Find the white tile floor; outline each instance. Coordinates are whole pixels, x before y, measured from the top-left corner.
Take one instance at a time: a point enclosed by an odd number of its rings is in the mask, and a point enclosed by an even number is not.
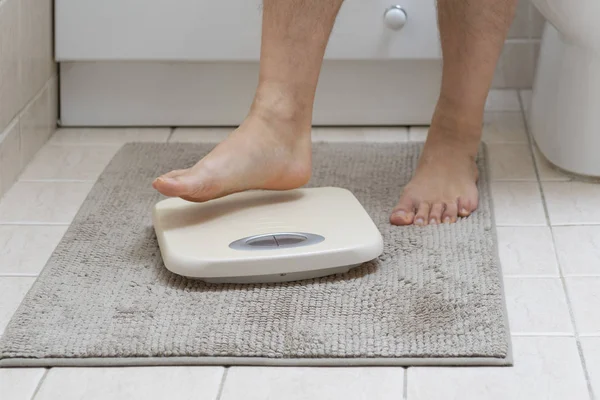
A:
[[[600,209],[596,206],[600,193],[600,185],[577,182],[553,169],[531,145],[520,105],[529,97],[527,92],[498,91],[489,97],[483,136],[490,148],[495,209],[498,227],[499,248],[505,281],[515,360],[514,368],[284,368],[231,367],[107,368],[0,369],[0,398],[9,400],[132,399],[318,399],[491,400],[520,399],[588,400],[600,395],[600,227]],[[59,131],[35,158],[16,184],[0,202],[0,333],[64,233],[93,182],[121,143],[128,141],[198,141],[217,142],[227,135],[228,129],[79,129]],[[315,129],[315,141],[421,141],[427,136],[427,127]]]

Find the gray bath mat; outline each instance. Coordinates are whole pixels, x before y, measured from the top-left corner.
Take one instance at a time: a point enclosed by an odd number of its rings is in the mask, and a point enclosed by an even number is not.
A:
[[[211,149],[209,144],[126,144],[102,174],[46,266],[10,322],[0,342],[0,366],[191,365],[198,364],[307,365],[507,365],[511,363],[510,342],[484,156],[479,158],[481,202],[477,213],[452,225],[421,227],[393,227],[388,222],[389,213],[412,174],[421,148],[419,144],[317,144],[314,149],[314,173],[310,186],[340,186],[351,190],[366,208],[381,231],[385,242],[384,253],[379,259],[338,276],[293,283],[253,285],[215,285],[186,279],[168,272],[163,266],[151,221],[151,207],[162,198],[149,185],[154,177],[171,169],[189,166]]]

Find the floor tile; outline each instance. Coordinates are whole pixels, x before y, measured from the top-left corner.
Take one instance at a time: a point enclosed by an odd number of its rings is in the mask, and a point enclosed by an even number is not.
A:
[[[484,115],[484,120],[482,137],[484,141],[489,144],[496,143],[517,143],[528,144],[526,129],[522,114],[519,110],[514,112],[486,112]]]
[[[94,183],[68,182],[17,182],[4,197],[0,203],[0,223],[49,224],[70,224]]]
[[[497,226],[546,226],[546,221],[538,184],[533,182],[492,182],[491,186],[496,220]]]
[[[3,332],[12,316],[20,304],[23,298],[28,291],[35,280],[33,277],[0,277],[0,335]]]
[[[577,182],[543,182],[543,188],[545,200],[547,205],[551,224],[555,225],[574,224],[600,224],[600,207],[598,207],[600,196],[600,184],[593,183]]]
[[[600,276],[600,226],[558,226],[553,228],[554,235],[558,257],[563,271],[564,275],[568,276],[573,275],[596,275]]]
[[[572,307],[575,318],[575,323],[579,334],[600,336],[600,277],[571,277],[566,278],[568,294]]]
[[[568,175],[560,171],[550,163],[540,151],[536,144],[533,147],[533,152],[536,165],[538,170],[539,176],[541,181],[570,181],[572,178]]]
[[[270,367],[231,367],[228,373],[220,400],[236,400],[240,399],[249,400],[273,400],[277,399],[296,400],[362,400],[373,399],[384,400],[401,399],[403,394],[404,369],[400,368],[318,368]]]
[[[312,131],[312,142],[365,142],[366,140],[365,133],[362,127],[315,127]]]
[[[409,368],[407,381],[408,389],[408,400],[584,400],[590,399],[575,340],[569,337],[514,337],[513,341],[514,367],[493,367],[483,368],[463,367],[441,368]]]
[[[526,118],[527,118],[528,120],[531,107],[532,95],[532,90],[521,90],[519,93],[520,98],[524,113]]]
[[[530,149],[527,144],[489,144],[487,147],[489,156],[490,176],[492,180],[534,181],[537,181]]]
[[[170,134],[170,128],[63,128],[57,130],[49,141],[49,144],[76,145],[121,145],[127,142],[166,142]]]
[[[199,400],[216,400],[224,369],[220,367],[135,367],[131,368],[54,368],[49,371],[36,396],[35,400],[77,400],[81,399],[92,400],[152,400],[156,399]]]
[[[36,276],[42,270],[50,256],[66,231],[68,226],[29,226],[7,225],[0,225],[0,264],[0,275]]]
[[[580,339],[582,347],[587,370],[589,375],[593,391],[597,397],[600,395],[600,337],[585,337]]]
[[[227,127],[225,128],[177,128],[169,140],[169,142],[179,142],[218,143],[225,139],[236,127]]]
[[[414,142],[423,142],[426,140],[429,128],[428,126],[416,127],[410,127],[409,130],[409,141]]]
[[[20,177],[20,181],[29,180],[86,180],[95,181],[119,149],[119,146],[65,146],[47,145],[39,151]]]
[[[517,90],[491,90],[488,95],[485,106],[485,111],[521,111],[521,108],[519,100]]]
[[[549,227],[497,227],[497,233],[500,259],[504,276],[559,276],[559,272],[551,233]]]
[[[408,128],[404,127],[367,127],[363,129],[364,134],[366,142],[385,143],[393,143],[404,142],[408,141]]]
[[[35,392],[36,389],[45,372],[44,368],[27,369],[29,368],[15,368],[13,369],[0,369],[0,397],[6,400],[30,400]]]
[[[504,278],[505,292],[511,332],[516,335],[525,334],[529,335],[562,334],[573,334],[574,332],[571,322],[568,307],[561,280],[557,278]]]

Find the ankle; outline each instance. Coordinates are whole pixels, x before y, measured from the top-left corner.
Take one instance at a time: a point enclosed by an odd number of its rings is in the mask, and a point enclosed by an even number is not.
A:
[[[443,148],[456,154],[465,154],[470,157],[474,158],[478,152],[481,140],[482,130],[482,123],[477,117],[472,118],[455,114],[451,114],[436,111],[433,118],[426,143],[426,148],[432,147],[439,148]]]
[[[258,87],[251,107],[250,113],[271,122],[278,122],[302,126],[310,125],[312,121],[312,99],[306,99],[307,96],[302,94],[288,86],[271,82],[261,82]]]

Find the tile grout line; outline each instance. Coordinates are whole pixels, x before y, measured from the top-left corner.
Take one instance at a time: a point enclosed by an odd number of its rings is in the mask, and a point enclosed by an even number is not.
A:
[[[512,275],[508,274],[510,275],[503,275],[503,279],[557,279],[561,277],[558,275],[541,274],[539,275]]]
[[[559,279],[561,275],[554,275],[542,274],[540,275],[504,275],[503,278],[516,279]],[[600,274],[582,274],[580,275],[565,275],[565,278],[600,278]]]
[[[575,335],[574,331],[570,333],[564,332],[511,332],[511,337],[574,337]]]
[[[532,157],[534,157],[534,168],[538,182],[538,189],[539,189],[547,225],[550,230],[552,242],[554,249],[554,257],[556,261],[559,272],[561,284],[563,288],[570,317],[573,328],[576,345],[588,391],[591,400],[595,400],[593,389],[591,383],[590,375],[587,367],[579,334],[575,319],[573,308],[563,269],[558,255],[555,236],[544,194],[543,185],[541,180],[538,166],[535,160],[533,139],[530,133],[530,129],[529,124],[520,92],[518,92],[518,98],[521,108],[521,113],[525,127],[529,143],[529,149]]]
[[[403,400],[408,400],[408,369],[410,368],[406,367],[408,368],[404,368],[403,375]]]
[[[0,226],[65,226],[69,227],[72,223],[58,222],[47,222],[39,221],[41,222],[31,221],[13,221],[15,222],[7,221],[0,221]]]
[[[30,179],[24,178],[26,179],[20,179],[16,182],[25,183],[93,183],[97,180],[95,179],[78,179],[60,178],[38,179]]]
[[[166,141],[166,143],[171,143],[171,140],[174,135],[176,128],[177,127],[170,127],[170,131]]]
[[[46,368],[42,377],[38,383],[31,397],[31,400],[35,400],[35,398],[37,395],[50,370],[50,368]]]
[[[218,396],[214,399],[216,400],[220,400],[224,389],[225,384],[229,369],[229,367],[225,366],[224,365],[224,369],[223,373],[219,387],[217,395]]]

